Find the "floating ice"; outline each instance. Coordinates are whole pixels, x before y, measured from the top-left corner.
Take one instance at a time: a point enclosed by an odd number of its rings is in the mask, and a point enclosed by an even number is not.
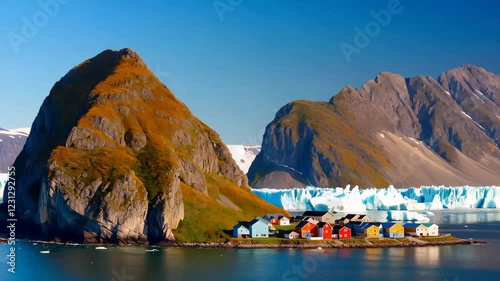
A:
[[[381,210],[406,210],[415,211],[447,209],[482,208],[497,208],[500,204],[500,187],[496,186],[484,187],[473,187],[467,186],[455,187],[433,186],[413,187],[401,189],[397,189],[391,186],[385,189],[370,188],[366,189],[352,188],[349,185],[345,188],[324,188],[312,187],[289,189],[253,189],[252,192],[270,203],[287,210],[311,210],[345,212],[359,212]]]
[[[397,211],[391,210],[386,213],[388,213],[387,218],[388,221],[414,221],[425,222],[429,222],[430,220],[429,218],[417,212],[409,211]]]

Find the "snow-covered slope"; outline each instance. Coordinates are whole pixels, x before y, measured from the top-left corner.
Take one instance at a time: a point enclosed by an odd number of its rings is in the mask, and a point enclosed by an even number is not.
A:
[[[249,168],[257,155],[261,151],[261,146],[257,145],[227,145],[235,161],[239,167],[245,174],[248,172]]]
[[[27,139],[29,134],[30,128],[22,128],[9,130],[0,128],[0,173],[3,173],[7,172],[8,166],[12,165],[15,159],[18,155],[22,149]]]
[[[8,178],[8,174],[6,173],[0,173],[0,203],[4,202],[3,201],[3,195],[4,187],[6,183]]]
[[[259,196],[268,202],[288,210],[312,210],[344,212],[359,212],[381,210],[425,210],[448,209],[481,208],[500,208],[500,186],[479,187],[461,186],[456,187],[428,186],[397,189],[392,186],[385,189],[370,188],[361,190],[357,186],[351,189],[349,185],[345,188],[321,188],[313,187],[290,189],[252,189],[253,193]]]

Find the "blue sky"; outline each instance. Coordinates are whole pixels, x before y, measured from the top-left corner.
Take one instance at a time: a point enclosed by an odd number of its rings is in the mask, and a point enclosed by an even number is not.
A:
[[[259,144],[265,126],[272,120],[275,111],[290,101],[298,99],[327,100],[347,85],[358,87],[381,71],[395,72],[407,77],[422,74],[436,76],[443,71],[468,63],[479,65],[494,73],[500,73],[500,3],[496,1],[417,1],[405,0],[355,1],[185,0],[154,1],[54,0],[28,1],[6,0],[0,2],[0,74],[2,85],[1,96],[0,127],[10,128],[30,126],[41,104],[55,82],[74,66],[106,49],[120,49],[126,47],[136,50],[176,96],[190,107],[194,114],[218,132],[227,144]],[[372,28],[368,43],[355,45],[356,27],[360,29]],[[374,25],[373,12],[378,13],[383,10],[384,15],[390,14],[390,20]],[[340,46],[343,42],[357,49],[347,60]],[[49,3],[49,9],[44,9],[43,3]]]

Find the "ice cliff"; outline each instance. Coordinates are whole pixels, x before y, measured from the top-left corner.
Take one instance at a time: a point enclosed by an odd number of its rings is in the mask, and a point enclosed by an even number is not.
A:
[[[370,188],[366,189],[352,188],[349,185],[345,188],[326,188],[312,187],[289,189],[252,189],[253,193],[276,206],[289,210],[327,210],[339,212],[359,212],[381,210],[429,210],[475,208],[497,208],[500,204],[500,186],[481,187],[461,186],[454,187],[432,186],[413,187],[401,189],[397,189],[391,186],[385,189]]]

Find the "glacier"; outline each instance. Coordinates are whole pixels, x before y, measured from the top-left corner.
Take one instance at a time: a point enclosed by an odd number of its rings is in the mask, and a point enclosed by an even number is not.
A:
[[[340,187],[334,188],[326,188],[312,187],[288,189],[252,189],[252,192],[268,202],[289,211],[315,210],[319,211],[354,212],[400,210],[415,211],[449,209],[484,208],[497,208],[500,204],[500,186],[477,187],[467,186],[448,187],[442,186],[429,186],[402,188],[397,189],[392,185],[385,189],[375,188],[360,189],[357,185],[353,188],[349,185],[344,188]]]

